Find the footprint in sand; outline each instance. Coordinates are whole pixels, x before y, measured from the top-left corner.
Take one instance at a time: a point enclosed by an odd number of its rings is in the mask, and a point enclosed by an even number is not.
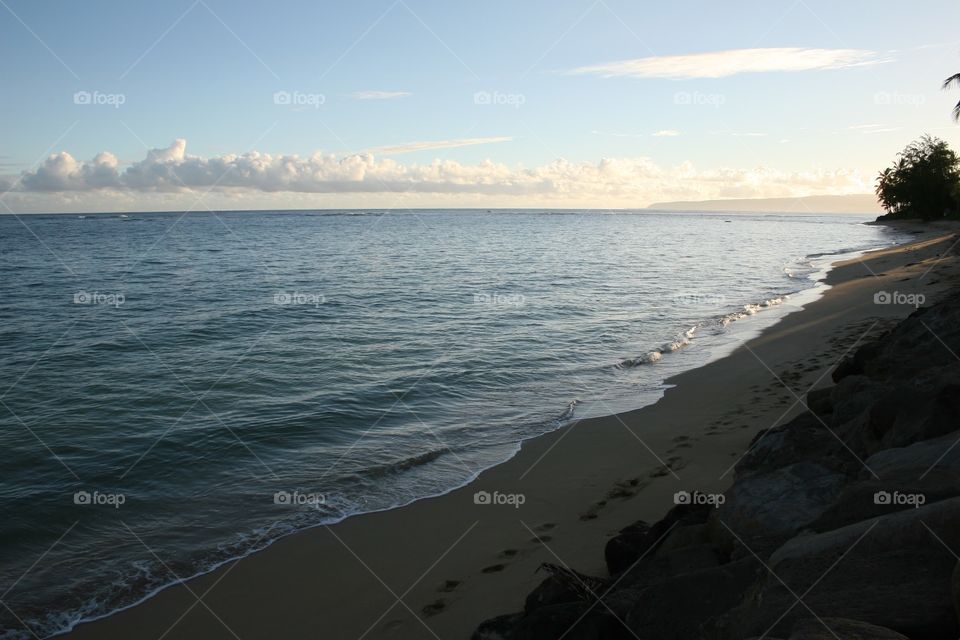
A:
[[[543,523],[535,528],[535,532],[549,531],[556,527],[556,523]]]
[[[458,580],[449,580],[445,580],[437,590],[438,592],[442,592],[446,593],[453,592],[462,582]]]
[[[529,542],[534,543],[540,544],[544,544],[552,540],[552,536],[545,535],[543,536],[536,536],[530,539]]]
[[[499,556],[503,558],[512,558],[516,556],[519,552],[515,549],[506,549],[500,552]]]
[[[496,565],[491,565],[482,569],[481,572],[485,574],[494,573],[502,571],[506,568],[506,564],[494,564]]]
[[[421,608],[421,612],[425,617],[429,617],[437,614],[443,611],[446,607],[446,603],[441,599],[427,605]]]

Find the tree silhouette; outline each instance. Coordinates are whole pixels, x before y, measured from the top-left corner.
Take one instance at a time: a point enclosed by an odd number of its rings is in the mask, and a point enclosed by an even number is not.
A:
[[[927,220],[946,217],[956,217],[960,208],[960,159],[945,141],[925,134],[918,140],[911,143],[901,152],[893,165],[880,173],[877,180],[876,193],[882,205],[888,212],[889,218],[921,218]]]
[[[947,89],[953,84],[960,86],[960,73],[951,76],[944,81],[942,88]],[[952,113],[955,120],[960,121],[960,102],[958,102],[953,109]]]

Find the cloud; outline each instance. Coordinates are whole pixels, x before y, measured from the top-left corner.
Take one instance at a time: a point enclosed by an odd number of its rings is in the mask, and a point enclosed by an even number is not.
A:
[[[661,130],[651,134],[655,137],[673,137],[680,136],[681,132],[674,130]]]
[[[873,51],[856,49],[755,48],[691,54],[648,57],[577,67],[567,73],[597,75],[604,77],[667,78],[720,78],[744,73],[767,72],[789,72],[845,68],[890,62],[890,58]]]
[[[472,138],[434,141],[423,141],[377,147],[368,150],[369,153],[378,153],[386,155],[392,155],[427,150],[443,149],[494,143],[507,142],[512,141],[513,137],[503,136],[496,137]]]
[[[360,100],[379,100],[400,98],[412,95],[412,92],[402,91],[363,90],[351,93],[349,97]]]
[[[605,158],[595,162],[576,162],[560,159],[535,167],[511,166],[489,160],[468,164],[450,160],[406,164],[369,153],[340,156],[318,152],[306,157],[251,152],[205,158],[186,154],[186,142],[178,139],[168,147],[150,150],[144,159],[122,169],[113,154],[104,151],[88,161],[78,161],[65,151],[50,155],[39,168],[22,173],[7,201],[25,210],[50,211],[170,209],[195,206],[200,197],[208,207],[243,208],[342,206],[376,207],[405,206],[546,206],[641,207],[655,201],[736,198],[784,197],[871,192],[873,181],[850,169],[824,169],[786,172],[764,167],[699,169],[689,162],[664,167],[645,157]]]

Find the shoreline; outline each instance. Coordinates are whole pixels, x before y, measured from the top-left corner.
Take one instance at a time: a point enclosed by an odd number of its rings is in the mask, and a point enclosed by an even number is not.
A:
[[[786,397],[766,398],[731,372],[731,368],[758,382],[792,359],[811,352],[810,341],[828,342],[826,335],[879,312],[887,320],[907,315],[907,309],[846,304],[852,295],[865,293],[863,262],[871,262],[881,281],[900,284],[909,253],[932,250],[939,230],[926,229],[919,243],[901,244],[834,265],[824,283],[832,288],[798,311],[787,313],[733,352],[666,380],[671,386],[656,403],[625,413],[581,420],[521,443],[520,451],[505,462],[485,470],[461,488],[390,509],[351,516],[333,525],[320,525],[285,536],[261,550],[153,594],[140,603],[80,625],[60,637],[130,637],[145,628],[168,637],[234,637],[234,627],[242,638],[270,637],[278,618],[289,624],[289,636],[311,635],[319,628],[340,630],[343,637],[435,637],[467,637],[480,620],[518,607],[518,600],[541,580],[533,571],[541,561],[567,563],[587,572],[602,573],[603,557],[597,557],[596,542],[637,518],[661,514],[670,503],[666,499],[688,478],[700,487],[723,488],[727,473],[715,474],[731,464],[749,439],[790,401]],[[727,401],[752,395],[759,405],[749,411],[751,425],[733,426]],[[522,506],[473,504],[472,488],[498,495],[524,495]],[[754,360],[755,350],[771,363],[766,371]],[[771,424],[779,424],[791,417],[792,406]],[[813,371],[797,372],[798,381],[813,377]],[[694,456],[704,443],[711,451]],[[707,406],[689,407],[691,398]],[[845,286],[845,296],[834,293]]]

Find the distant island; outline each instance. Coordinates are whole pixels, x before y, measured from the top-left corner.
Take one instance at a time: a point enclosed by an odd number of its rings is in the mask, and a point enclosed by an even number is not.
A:
[[[775,212],[798,213],[866,213],[875,214],[883,212],[875,194],[867,194],[815,196],[790,198],[738,199],[660,202],[649,205],[648,210],[715,212]]]

